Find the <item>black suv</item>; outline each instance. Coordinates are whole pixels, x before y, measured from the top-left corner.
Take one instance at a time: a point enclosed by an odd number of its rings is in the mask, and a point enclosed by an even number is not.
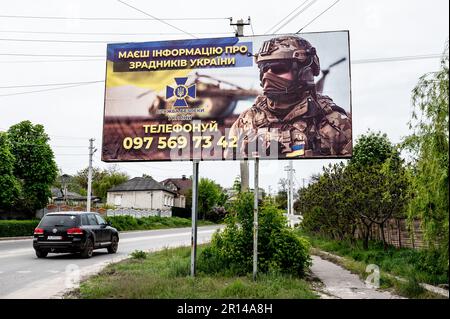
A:
[[[85,212],[59,212],[57,213],[49,213],[44,216],[37,227],[34,232],[33,247],[38,258],[45,258],[49,252],[54,253],[70,253],[79,252],[83,258],[91,258],[94,249],[107,248],[109,254],[116,253],[118,248],[119,232],[108,223],[97,213]]]

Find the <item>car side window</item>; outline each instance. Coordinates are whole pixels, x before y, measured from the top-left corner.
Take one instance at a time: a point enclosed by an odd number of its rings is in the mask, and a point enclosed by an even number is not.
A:
[[[82,220],[82,225],[89,225],[89,223],[87,215],[83,215],[81,216]]]
[[[89,225],[98,225],[97,219],[96,218],[94,214],[90,214],[88,215]]]
[[[98,224],[102,225],[100,224],[106,224],[106,221],[99,215],[95,215],[97,219],[98,223]]]

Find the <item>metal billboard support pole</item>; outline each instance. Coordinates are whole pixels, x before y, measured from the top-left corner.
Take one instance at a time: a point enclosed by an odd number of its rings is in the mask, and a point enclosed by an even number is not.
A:
[[[199,160],[193,159],[193,168],[192,191],[192,222],[191,245],[191,276],[195,278],[196,268],[196,261],[197,239],[197,227],[198,205],[198,182]]]
[[[253,239],[253,280],[256,281],[257,273],[257,265],[258,243],[258,208],[259,180],[259,158],[255,158],[255,165],[254,188],[254,216]]]

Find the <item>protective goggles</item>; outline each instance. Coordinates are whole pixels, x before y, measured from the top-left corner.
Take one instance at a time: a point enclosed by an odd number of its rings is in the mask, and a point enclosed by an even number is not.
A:
[[[264,73],[268,71],[270,69],[272,73],[277,74],[282,74],[290,72],[292,69],[292,62],[290,61],[266,61],[268,62],[264,62],[260,63],[259,67],[261,72]]]

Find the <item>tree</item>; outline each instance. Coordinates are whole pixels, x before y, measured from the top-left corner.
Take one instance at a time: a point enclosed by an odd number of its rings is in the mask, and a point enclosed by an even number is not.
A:
[[[201,178],[198,187],[198,210],[199,218],[206,219],[209,213],[211,215],[212,210],[218,203],[220,198],[220,194],[222,191],[221,187],[213,181],[206,178]]]
[[[404,149],[410,152],[413,157],[412,166],[413,193],[408,212],[410,221],[420,218],[424,232],[424,237],[430,248],[439,250],[442,257],[442,266],[448,270],[449,232],[449,181],[448,177],[449,155],[449,45],[447,41],[445,51],[441,61],[441,67],[439,71],[426,74],[421,77],[412,94],[413,110],[412,117],[409,123],[413,133],[405,139],[403,145]]]
[[[11,209],[14,203],[20,192],[20,186],[17,180],[14,175],[14,165],[15,159],[11,152],[11,146],[7,137],[7,134],[3,132],[0,132],[0,199],[0,209]]]
[[[129,177],[127,174],[120,171],[117,166],[112,166],[107,169],[102,169],[94,167],[92,169],[92,189],[93,195],[97,196],[103,199],[106,199],[108,189],[112,188],[112,187],[123,183],[129,179]],[[88,168],[78,171],[76,175],[73,177],[77,184],[85,191],[82,192],[87,194],[88,176]]]
[[[393,151],[393,145],[389,140],[386,134],[382,134],[380,131],[376,133],[369,130],[365,135],[360,136],[357,140],[355,145],[353,149],[353,156],[350,162],[353,165],[362,167],[366,167],[377,164],[381,164],[385,162],[391,155]]]
[[[54,158],[53,151],[48,143],[49,139],[48,135],[46,134],[42,125],[34,125],[29,121],[23,121],[10,127],[8,131],[8,137],[11,144],[11,152],[15,158],[14,167],[14,174],[21,184],[21,193],[16,203],[16,209],[25,211],[33,215],[35,210],[46,206],[51,195],[50,188],[57,176],[57,167]]]
[[[287,204],[288,184],[288,180],[285,178],[281,178],[278,183],[280,187],[275,197],[275,202],[278,208],[286,210],[287,208]]]

